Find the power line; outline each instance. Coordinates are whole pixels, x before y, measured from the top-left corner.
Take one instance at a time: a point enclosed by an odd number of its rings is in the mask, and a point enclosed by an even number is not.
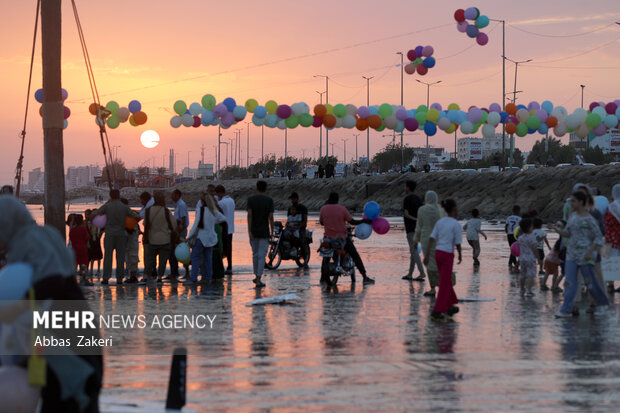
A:
[[[566,57],[555,59],[543,61],[540,61],[536,60],[537,63],[551,63],[568,60],[577,57],[585,55],[605,47],[611,44],[620,40],[620,36],[610,41],[599,46],[581,53],[580,53]],[[528,65],[523,65],[526,66]]]
[[[526,30],[519,27],[513,24],[508,24],[508,26],[516,30],[532,35],[541,37],[560,38],[566,38],[582,36],[597,32],[602,30],[608,27],[616,25],[616,22],[613,22],[597,28],[586,32],[572,34],[562,35],[558,35],[538,33]]]

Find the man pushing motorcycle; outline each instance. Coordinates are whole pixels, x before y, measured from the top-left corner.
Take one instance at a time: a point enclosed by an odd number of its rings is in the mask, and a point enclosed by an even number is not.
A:
[[[324,226],[324,237],[329,238],[333,238],[346,239],[344,250],[350,255],[359,271],[363,275],[363,284],[373,284],[376,282],[367,276],[365,268],[361,258],[348,234],[347,228],[346,224],[358,225],[362,223],[371,223],[369,219],[354,220],[348,210],[343,206],[339,204],[339,195],[335,192],[331,192],[326,203],[321,209],[319,223]],[[325,274],[321,273],[321,283],[329,283],[329,280],[325,278]]]

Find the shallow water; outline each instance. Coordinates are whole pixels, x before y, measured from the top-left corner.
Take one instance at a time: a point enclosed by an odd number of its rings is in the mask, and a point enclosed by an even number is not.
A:
[[[116,286],[90,288],[85,292],[95,306],[107,299],[123,309],[139,309],[146,300],[164,303],[172,310],[215,313],[222,317],[222,328],[215,334],[196,338],[164,333],[158,340],[143,340],[137,333],[130,354],[170,354],[169,349],[181,343],[189,348],[187,405],[200,411],[231,410],[321,411],[325,410],[492,411],[615,411],[620,401],[620,332],[616,302],[608,315],[594,318],[583,311],[579,318],[557,321],[553,316],[563,297],[536,290],[535,298],[520,298],[515,276],[507,272],[508,247],[501,227],[484,225],[490,240],[482,242],[481,271],[473,272],[470,246],[464,246],[464,261],[457,269],[456,293],[459,297],[492,298],[493,302],[462,303],[453,323],[439,324],[429,321],[431,299],[422,296],[428,283],[411,283],[401,280],[408,267],[408,250],[401,219],[389,220],[395,225],[386,236],[373,235],[366,241],[355,240],[370,275],[378,282],[368,287],[340,280],[337,290],[323,290],[319,285],[319,260],[315,252],[322,230],[316,228],[310,270],[298,270],[293,261],[284,261],[279,271],[266,272],[266,288],[257,293],[252,287],[250,252],[243,213],[238,213],[234,243],[234,275],[219,286]],[[164,401],[168,379],[170,356],[107,355],[105,362],[105,396],[134,401]],[[294,292],[302,298],[297,304],[246,307],[246,303],[258,297],[266,297]],[[316,227],[316,217],[311,217],[311,227]]]

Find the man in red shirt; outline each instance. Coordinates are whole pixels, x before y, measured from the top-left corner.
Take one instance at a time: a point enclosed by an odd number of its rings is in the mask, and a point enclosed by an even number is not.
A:
[[[353,219],[348,210],[343,206],[339,204],[339,195],[335,192],[331,192],[325,205],[321,209],[319,223],[324,226],[324,236],[328,238],[340,238],[347,239],[345,246],[345,251],[350,255],[359,271],[363,275],[363,284],[373,284],[376,282],[367,276],[366,271],[360,256],[355,247],[351,239],[347,238],[347,223],[354,225],[365,223],[370,223],[370,220],[357,220]],[[325,281],[322,278],[321,282]]]

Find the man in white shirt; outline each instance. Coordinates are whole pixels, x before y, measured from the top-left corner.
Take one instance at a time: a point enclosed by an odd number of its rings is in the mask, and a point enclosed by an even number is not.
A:
[[[228,195],[226,193],[224,186],[219,185],[214,189],[218,200],[218,204],[226,218],[227,230],[223,232],[222,236],[223,246],[223,255],[227,260],[227,264],[226,274],[231,275],[232,273],[232,242],[234,231],[234,225],[235,203],[233,199]]]

